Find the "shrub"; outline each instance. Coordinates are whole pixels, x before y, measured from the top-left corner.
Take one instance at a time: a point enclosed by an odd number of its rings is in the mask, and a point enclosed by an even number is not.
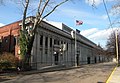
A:
[[[17,64],[17,59],[13,54],[9,53],[2,53],[4,54],[0,55],[0,68],[1,70],[5,69],[14,68],[12,67],[16,68]]]
[[[11,63],[8,61],[2,60],[1,62],[0,60],[0,65],[1,69],[9,69],[7,68],[12,67]]]

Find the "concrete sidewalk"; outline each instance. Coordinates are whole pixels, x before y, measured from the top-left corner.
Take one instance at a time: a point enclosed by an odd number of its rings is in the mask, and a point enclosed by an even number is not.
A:
[[[57,66],[50,66],[41,68],[37,70],[26,71],[24,72],[20,72],[20,74],[25,75],[34,74],[39,73],[50,72],[55,71],[68,70],[78,68],[80,68],[80,66],[76,67],[73,66],[67,67],[64,65],[60,65],[62,66],[55,65]]]
[[[116,66],[112,73],[111,74],[111,75],[107,81],[106,83],[120,83],[120,66],[118,67]]]

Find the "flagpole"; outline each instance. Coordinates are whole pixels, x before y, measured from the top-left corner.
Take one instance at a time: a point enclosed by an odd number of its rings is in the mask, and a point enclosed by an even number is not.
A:
[[[75,67],[77,67],[78,66],[77,61],[78,56],[77,55],[77,28],[75,31]],[[76,25],[82,25],[84,23],[82,21],[76,20],[75,24],[76,22]]]
[[[77,67],[77,63],[76,54],[76,45],[77,47],[76,40],[76,28],[75,31],[74,35],[75,41],[75,67]],[[76,16],[74,16],[75,24],[76,25]],[[75,27],[76,27],[77,26],[75,26]]]

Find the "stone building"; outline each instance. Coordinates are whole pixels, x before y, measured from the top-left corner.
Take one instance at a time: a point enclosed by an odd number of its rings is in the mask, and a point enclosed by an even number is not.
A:
[[[83,36],[78,32],[80,31],[76,31],[72,29],[66,25],[62,23],[58,23],[45,21],[42,21],[39,27],[37,28],[35,38],[33,45],[31,59],[31,64],[32,68],[38,69],[47,66],[52,66],[56,65],[65,66],[71,66],[85,64],[89,64],[96,63],[104,61],[106,61],[106,57],[103,53],[103,49],[102,49],[94,43]],[[21,22],[22,21],[19,21],[2,27],[0,29],[0,49],[3,53],[3,51],[12,52],[19,58],[20,52],[18,43],[19,33]],[[27,19],[26,23],[29,23],[31,19],[31,17]],[[75,46],[76,43],[76,48]],[[57,27],[56,25],[57,23]]]
[[[37,30],[34,43],[33,46],[32,55],[31,60],[36,68],[38,69],[45,66],[61,65],[70,66],[85,64],[89,64],[102,62],[107,61],[105,54],[102,48],[98,46],[94,43],[83,36],[77,30],[76,32],[72,29],[66,25],[62,23],[58,23],[54,22],[43,21],[40,26],[40,27],[37,28]],[[75,39],[76,41],[76,51],[75,48]],[[75,38],[76,35],[76,40]]]

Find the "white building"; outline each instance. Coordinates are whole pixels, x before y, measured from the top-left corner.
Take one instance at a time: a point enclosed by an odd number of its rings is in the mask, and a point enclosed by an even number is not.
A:
[[[55,23],[47,22],[43,21],[40,26],[39,28],[38,26],[36,33],[34,42],[32,52],[31,63],[32,61],[32,67],[35,68],[39,69],[39,68],[47,66],[61,65],[70,66],[74,66],[76,62],[77,65],[84,64],[86,64],[97,63],[105,60],[105,56],[100,54],[101,48],[97,46],[97,45],[80,34],[81,33],[76,32],[76,56],[75,55],[75,31],[69,27],[62,23],[57,24],[57,25],[53,25],[57,23]],[[59,27],[56,27],[58,26],[59,24]],[[76,57],[76,59],[74,58]]]

